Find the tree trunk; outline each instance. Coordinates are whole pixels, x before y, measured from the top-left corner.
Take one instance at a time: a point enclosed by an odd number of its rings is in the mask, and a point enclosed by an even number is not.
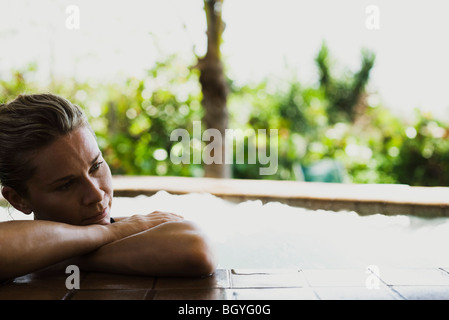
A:
[[[221,161],[217,161],[211,164],[204,164],[205,173],[205,177],[230,178],[230,166],[225,164],[225,131],[228,125],[227,97],[229,89],[224,74],[223,65],[221,61],[220,48],[221,38],[224,27],[221,15],[221,8],[223,0],[204,0],[204,5],[207,21],[207,53],[203,58],[199,58],[197,66],[200,71],[200,80],[203,96],[202,103],[205,113],[203,121],[206,129],[217,129],[221,134]],[[215,149],[212,151],[220,151]]]

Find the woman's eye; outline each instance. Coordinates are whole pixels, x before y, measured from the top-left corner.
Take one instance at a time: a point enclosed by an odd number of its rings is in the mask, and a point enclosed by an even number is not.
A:
[[[57,188],[57,190],[61,191],[65,191],[67,190],[72,186],[73,182],[74,181],[69,181],[65,183]]]
[[[101,166],[103,162],[104,161],[100,161],[98,162],[92,166],[91,170],[89,171],[92,172],[93,172],[99,169]]]

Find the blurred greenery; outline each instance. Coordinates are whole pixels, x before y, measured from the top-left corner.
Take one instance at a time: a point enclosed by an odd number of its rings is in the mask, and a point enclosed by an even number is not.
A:
[[[375,54],[366,50],[361,50],[361,70],[336,74],[329,49],[323,44],[315,59],[319,81],[313,85],[305,85],[293,77],[281,81],[268,78],[255,84],[237,85],[228,79],[231,90],[228,101],[229,128],[245,130],[278,129],[278,141],[267,139],[256,147],[266,146],[269,151],[269,143],[277,143],[278,152],[278,169],[274,175],[264,176],[259,174],[259,164],[233,162],[232,173],[235,178],[269,179],[369,183],[397,183],[430,186],[446,186],[449,182],[449,145],[447,124],[418,109],[413,120],[403,119],[395,115],[377,99],[377,93],[367,92],[370,72],[375,65]],[[131,78],[119,83],[78,82],[73,79],[55,80],[43,89],[33,77],[39,66],[32,64],[0,78],[0,104],[9,101],[21,93],[50,92],[64,96],[84,108],[97,135],[99,145],[114,174],[147,175],[201,176],[204,172],[201,164],[174,164],[170,159],[171,152],[178,154],[182,151],[182,143],[170,140],[170,133],[179,128],[187,130],[192,138],[191,153],[205,145],[201,138],[195,139],[193,132],[193,121],[201,121],[203,114],[198,70],[188,67],[178,56],[174,55],[158,63],[141,79]],[[258,139],[237,139],[234,149],[244,144],[245,150]]]

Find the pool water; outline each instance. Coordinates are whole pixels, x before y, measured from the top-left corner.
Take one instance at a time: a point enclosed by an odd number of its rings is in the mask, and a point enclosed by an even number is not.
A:
[[[175,195],[162,191],[152,196],[140,196],[133,198],[116,197],[113,202],[111,216],[126,216],[134,214],[145,214],[157,210],[177,213],[197,223],[214,243],[221,268],[365,268],[370,265],[393,267],[434,267],[449,266],[449,251],[445,248],[449,238],[449,218],[438,218],[428,219],[406,215],[388,216],[380,214],[361,216],[354,212],[346,211],[336,212],[298,208],[275,202],[263,204],[262,201],[248,201],[240,203],[233,203],[208,194],[197,194]],[[0,220],[17,219],[29,219],[30,217],[0,206]]]

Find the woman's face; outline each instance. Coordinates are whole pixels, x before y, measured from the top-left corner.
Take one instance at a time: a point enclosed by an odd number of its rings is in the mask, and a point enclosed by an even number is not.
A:
[[[32,161],[36,168],[35,175],[27,182],[28,194],[27,201],[37,220],[48,220],[67,223],[75,225],[104,224],[110,224],[110,211],[113,197],[112,178],[109,167],[102,157],[95,138],[89,129],[84,126],[71,133],[61,137],[47,147],[38,152]]]

